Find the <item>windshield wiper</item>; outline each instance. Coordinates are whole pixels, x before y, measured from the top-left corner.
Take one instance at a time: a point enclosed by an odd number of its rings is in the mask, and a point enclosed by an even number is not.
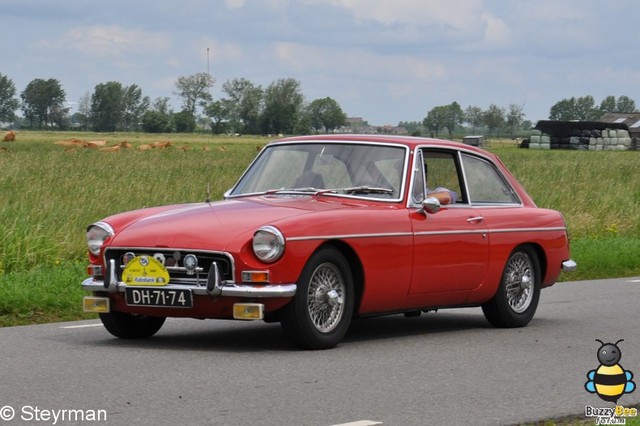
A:
[[[267,190],[265,193],[266,195],[270,195],[282,193],[294,193],[298,192],[309,193],[315,193],[320,194],[324,193],[337,192],[333,189],[320,189],[312,187],[301,187],[299,188],[283,188]]]
[[[392,189],[379,187],[373,187],[362,185],[364,186],[357,186],[353,187],[343,188],[337,191],[346,194],[393,194],[394,191]]]

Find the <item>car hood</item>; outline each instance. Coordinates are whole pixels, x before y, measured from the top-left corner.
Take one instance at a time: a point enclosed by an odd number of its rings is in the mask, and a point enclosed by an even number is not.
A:
[[[159,211],[154,209],[147,214],[140,215],[118,228],[109,245],[124,247],[152,247],[185,248],[209,250],[227,250],[229,245],[245,234],[252,235],[259,226],[275,223],[280,220],[317,211],[323,211],[340,208],[341,203],[334,201],[325,201],[309,196],[288,197],[276,196],[265,196],[221,201],[213,203],[204,203],[169,206]],[[119,217],[117,222],[122,222],[123,218]]]

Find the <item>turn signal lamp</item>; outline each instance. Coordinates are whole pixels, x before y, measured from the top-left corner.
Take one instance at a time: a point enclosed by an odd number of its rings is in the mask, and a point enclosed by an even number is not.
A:
[[[241,276],[242,282],[249,283],[269,283],[269,271],[242,271]]]

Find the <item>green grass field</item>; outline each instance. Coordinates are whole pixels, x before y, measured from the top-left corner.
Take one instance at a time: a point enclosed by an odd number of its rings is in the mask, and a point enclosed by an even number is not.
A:
[[[83,295],[79,284],[85,276],[86,255],[85,230],[88,224],[113,213],[161,204],[204,201],[209,184],[212,199],[221,199],[260,149],[272,139],[261,137],[215,137],[208,135],[99,134],[62,132],[26,132],[18,132],[16,143],[0,143],[0,326],[83,318],[79,304]],[[571,231],[573,257],[578,263],[578,271],[561,279],[570,280],[640,275],[640,176],[640,152],[533,151],[518,149],[511,143],[492,141],[491,147],[527,189],[539,206],[561,210]],[[107,141],[109,146],[128,140],[134,147],[111,153],[94,148],[63,146],[55,142],[72,140]],[[158,141],[171,141],[169,148],[140,151],[139,146]]]

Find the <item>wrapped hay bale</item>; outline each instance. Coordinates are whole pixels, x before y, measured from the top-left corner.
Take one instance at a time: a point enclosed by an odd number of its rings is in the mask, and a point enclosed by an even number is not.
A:
[[[618,139],[618,145],[620,145],[624,146],[628,148],[631,146],[631,142],[632,142],[631,138],[627,137],[621,137],[619,138]]]
[[[543,144],[549,144],[551,143],[550,136],[546,135],[542,135],[544,136],[541,136],[540,143]]]
[[[617,136],[619,139],[622,138],[629,138],[630,136],[628,131],[623,129],[619,129],[617,132]]]
[[[532,129],[531,134],[531,136],[541,136],[542,134],[542,132],[540,130],[536,129]]]
[[[541,136],[539,135],[532,135],[530,139],[530,143],[537,144],[539,144],[541,140]]]
[[[602,145],[596,145],[596,151],[602,151],[604,150],[604,146]]]
[[[575,146],[579,145],[580,143],[580,138],[576,136],[572,136],[571,138],[570,136],[570,145]]]

